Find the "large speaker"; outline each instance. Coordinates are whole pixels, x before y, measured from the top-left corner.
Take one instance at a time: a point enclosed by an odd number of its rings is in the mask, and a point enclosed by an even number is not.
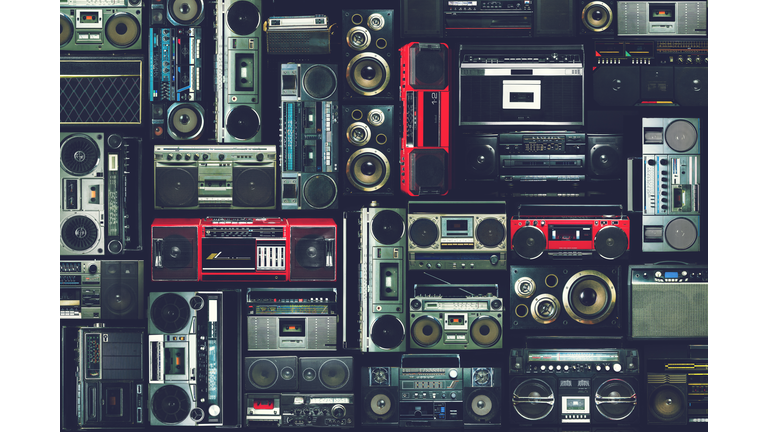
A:
[[[588,34],[602,37],[615,34],[617,24],[617,13],[616,0],[605,0],[601,1],[595,0],[580,0],[581,9],[577,13],[579,14],[581,23],[581,34]]]
[[[355,387],[353,361],[353,357],[336,357],[332,358],[324,357],[301,357],[299,360],[299,391],[307,393],[317,392],[324,393],[331,391],[334,392],[352,392]]]
[[[298,391],[298,358],[294,356],[282,356],[278,357],[248,357],[244,358],[243,374],[246,378],[244,381],[244,391],[267,391],[271,392],[292,391]]]
[[[392,195],[398,187],[398,159],[397,138],[394,134],[395,115],[394,106],[390,105],[346,105],[343,109],[341,126],[342,130],[342,165],[346,174],[344,178],[344,195]]]
[[[394,44],[394,11],[390,9],[344,9],[342,13],[341,27],[343,40],[342,45],[343,62],[346,63],[343,91],[343,99],[359,99],[384,98],[390,100],[394,99],[397,93],[397,62]]]
[[[674,67],[674,100],[682,106],[707,106],[708,102],[708,67]]]
[[[139,261],[106,261],[101,261],[101,289],[100,293],[101,311],[101,319],[139,319],[144,317],[144,283],[143,262]]]
[[[362,426],[383,426],[396,428],[399,422],[399,372],[398,368],[382,367],[361,368],[361,376],[363,405]]]
[[[593,72],[593,95],[596,102],[602,106],[633,106],[640,101],[640,66],[601,66]]]
[[[683,426],[688,424],[687,411],[688,402],[687,399],[688,392],[687,379],[687,374],[665,374],[649,373],[647,376],[647,424],[659,426],[662,425],[674,425]]]
[[[501,388],[502,376],[499,368],[480,367],[476,368],[465,368],[463,376],[463,393],[464,409],[463,415],[465,427],[486,427],[500,424],[504,409],[502,405]]]

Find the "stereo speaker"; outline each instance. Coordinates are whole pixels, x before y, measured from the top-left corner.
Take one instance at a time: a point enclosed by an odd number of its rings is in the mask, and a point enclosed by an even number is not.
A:
[[[676,425],[683,426],[687,424],[687,395],[688,391],[687,387],[687,376],[684,374],[655,374],[649,373],[647,376],[647,425]]]
[[[593,72],[593,95],[596,102],[602,106],[633,106],[640,101],[640,66],[629,67],[623,66],[601,66]]]
[[[344,9],[342,13],[342,51],[343,61],[347,64],[346,68],[344,86],[344,99],[363,99],[380,98],[393,99],[397,92],[396,66],[397,62],[394,44],[394,10],[366,9]]]
[[[589,174],[593,178],[619,178],[626,161],[623,157],[624,153],[623,148],[623,137],[620,135],[606,135],[591,134],[587,136],[587,166]]]
[[[482,367],[478,368],[465,369],[463,374],[464,404],[463,416],[465,427],[489,426],[493,424],[500,424],[503,410],[501,392],[501,376],[499,369]]]
[[[244,391],[268,391],[272,392],[289,391],[298,391],[298,358],[294,356],[281,356],[279,357],[246,357],[244,365],[244,373],[247,379],[244,382]]]
[[[154,259],[152,270],[152,280],[188,280],[193,281],[197,280],[198,270],[198,231],[197,220],[189,220],[195,225],[187,226],[152,226],[152,255]]]
[[[315,392],[324,393],[331,391],[334,392],[354,392],[354,383],[353,374],[354,370],[352,357],[337,357],[333,358],[319,357],[299,357],[299,391],[309,393]]]
[[[616,0],[606,0],[602,1],[586,0],[580,0],[581,10],[576,12],[580,14],[580,19],[582,24],[580,33],[598,36],[614,35],[616,31],[617,11]]]
[[[348,105],[343,108],[342,129],[345,133],[341,139],[343,156],[346,160],[344,193],[348,195],[392,195],[397,188],[399,165],[397,160],[398,154],[396,147],[397,140],[394,134],[395,111],[393,105],[370,105],[362,106]]]
[[[382,367],[362,368],[361,378],[362,382],[363,411],[362,426],[383,426],[396,427],[399,421],[399,372],[398,368]]]
[[[140,261],[106,261],[101,261],[101,290],[100,294],[101,308],[101,319],[139,319],[144,317],[144,309],[143,268],[139,267]]]
[[[708,67],[674,67],[674,101],[683,106],[707,106],[708,102]]]
[[[509,384],[510,398],[510,416],[512,424],[518,425],[543,424],[560,424],[560,404],[555,392],[557,388],[555,378],[551,376],[543,376],[541,377],[516,377],[511,379]]]

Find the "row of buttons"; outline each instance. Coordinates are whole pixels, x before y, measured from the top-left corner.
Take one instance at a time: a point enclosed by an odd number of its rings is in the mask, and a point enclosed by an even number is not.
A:
[[[429,399],[431,395],[431,399],[437,399],[437,393],[433,392],[432,393],[424,392],[415,392],[411,395],[410,393],[405,393],[405,391],[402,395],[402,399]],[[443,399],[450,397],[450,399],[457,399],[458,395],[456,392],[451,392],[449,396],[444,392],[439,395]]]

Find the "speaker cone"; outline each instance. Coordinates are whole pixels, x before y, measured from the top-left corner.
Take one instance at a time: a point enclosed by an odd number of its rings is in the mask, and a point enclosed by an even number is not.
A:
[[[304,183],[303,192],[303,197],[305,202],[315,209],[323,209],[332,205],[336,199],[337,193],[337,186],[335,182],[330,176],[324,175],[316,175],[311,177]]]
[[[173,234],[163,238],[162,246],[162,252],[161,254],[162,264],[164,268],[187,268],[194,258],[193,253],[194,248],[189,239],[177,234]]]
[[[161,387],[153,394],[151,402],[151,407],[153,415],[161,422],[167,424],[176,424],[186,419],[190,412],[191,408],[191,403],[189,395],[180,387],[175,385],[166,385]]]
[[[157,171],[156,187],[157,199],[157,205],[163,207],[185,207],[197,205],[197,199],[198,189],[197,184],[196,169],[191,170],[184,168],[159,168]]]
[[[676,387],[667,385],[659,387],[653,391],[650,397],[650,402],[649,411],[658,419],[665,422],[669,422],[674,421],[684,413],[684,394]]]
[[[419,50],[415,55],[413,60],[415,71],[415,77],[419,87],[434,87],[439,86],[443,79],[445,72],[445,64],[441,51],[433,50]]]
[[[515,252],[521,257],[527,259],[535,259],[542,255],[546,247],[546,237],[542,231],[538,228],[530,226],[525,226],[516,231],[512,239],[512,245]]]
[[[97,243],[99,236],[99,231],[97,225],[90,217],[79,215],[75,215],[66,219],[61,229],[61,239],[68,248],[75,251],[84,251],[92,248]]]
[[[590,164],[593,174],[597,176],[604,176],[612,174],[619,169],[619,160],[620,156],[618,151],[615,147],[606,145],[597,145],[591,149],[590,156]]]
[[[362,146],[366,144],[370,141],[371,137],[371,131],[367,124],[360,122],[355,122],[350,125],[347,129],[346,135],[347,141],[353,145],[358,146]]]
[[[368,415],[376,420],[381,419],[380,421],[386,421],[394,415],[395,411],[393,408],[392,400],[388,394],[382,389],[377,389],[369,392],[366,396],[366,400],[365,407],[370,407],[370,411],[374,416]]]
[[[193,25],[202,17],[203,11],[203,5],[202,0],[168,0],[168,19],[178,25]]]
[[[403,341],[405,334],[405,329],[403,323],[397,318],[391,315],[384,315],[375,320],[371,328],[371,341],[378,347],[384,349],[393,349],[398,347]]]
[[[177,333],[183,330],[189,321],[191,316],[190,307],[187,301],[179,295],[174,293],[167,293],[161,295],[155,299],[150,309],[150,319],[157,329],[164,333]]]
[[[250,381],[252,385],[259,389],[267,389],[272,387],[277,382],[278,374],[277,366],[271,361],[266,359],[259,359],[250,365],[248,375]]]
[[[428,247],[434,244],[437,240],[439,231],[437,226],[434,221],[424,218],[420,218],[413,222],[409,230],[410,240],[420,247]]]
[[[516,412],[522,417],[528,420],[539,420],[545,418],[554,409],[555,399],[553,389],[545,382],[538,379],[527,379],[518,385],[513,392],[512,397],[512,405]]]
[[[181,103],[172,105],[168,115],[168,132],[174,139],[181,140],[191,140],[199,138],[203,127],[203,116],[202,109],[196,104]]]
[[[698,235],[698,231],[695,224],[690,219],[684,218],[677,218],[668,223],[664,231],[664,237],[669,246],[677,250],[686,250],[693,246],[697,239]]]
[[[107,39],[112,45],[125,48],[134,44],[138,39],[141,34],[141,27],[139,21],[132,15],[123,12],[119,12],[111,16],[107,21],[105,28],[105,34]]]
[[[488,316],[483,316],[474,320],[470,328],[470,336],[473,342],[478,345],[484,347],[490,347],[496,344],[500,340],[502,332],[500,324],[495,318]]]
[[[498,219],[488,218],[483,220],[477,225],[476,236],[479,242],[486,247],[494,247],[499,245],[504,240],[506,231],[504,225]]]
[[[612,260],[620,257],[628,249],[628,238],[625,232],[620,228],[616,226],[607,226],[607,227],[600,229],[595,236],[594,239],[595,250],[602,258]]]
[[[377,213],[374,217],[371,223],[371,232],[373,236],[378,242],[386,245],[390,245],[399,241],[402,237],[404,235],[405,229],[404,221],[400,215],[394,211],[390,210],[384,210]]]
[[[60,156],[61,164],[65,171],[73,175],[82,176],[90,173],[95,169],[99,162],[100,158],[100,150],[97,144],[89,137],[85,135],[75,135],[67,138],[61,146]]]
[[[637,402],[636,392],[629,383],[621,379],[609,379],[601,384],[596,391],[595,396],[595,402],[598,412],[607,419],[616,421],[624,419],[630,415],[635,409]]]
[[[305,92],[313,98],[319,100],[323,100],[328,98],[336,91],[337,83],[337,79],[335,73],[328,66],[317,64],[309,67],[303,75],[302,84]]]
[[[475,389],[469,394],[468,401],[470,405],[469,413],[472,420],[476,422],[486,422],[495,417],[499,409],[498,399],[494,393],[486,389]]]
[[[616,290],[610,279],[600,272],[592,270],[586,270],[574,274],[566,283],[563,290],[563,302],[566,313],[577,322],[584,324],[596,324],[608,318],[614,308],[616,300]]]
[[[698,138],[698,133],[693,124],[685,120],[675,120],[667,125],[665,132],[665,141],[672,150],[679,152],[683,152],[691,150],[697,142]]]
[[[225,121],[227,132],[233,137],[239,140],[247,140],[256,136],[260,129],[260,118],[258,113],[251,107],[241,105],[236,107],[229,112]]]
[[[102,296],[102,304],[105,305],[108,311],[115,316],[124,317],[132,313],[136,307],[137,298],[135,298],[134,291],[131,287],[123,283],[117,283],[107,287],[101,291]]]
[[[378,149],[367,148],[356,150],[347,161],[346,171],[347,177],[353,187],[361,191],[368,192],[372,192],[380,189],[384,187],[390,176],[391,171],[388,159]]]
[[[606,3],[599,1],[593,1],[584,6],[582,13],[582,21],[587,31],[594,32],[602,32],[609,28],[613,20],[612,10]]]
[[[362,51],[370,46],[371,39],[371,35],[369,31],[365,28],[360,26],[352,27],[347,33],[346,38],[347,45],[351,48],[357,51]]]
[[[308,235],[299,239],[296,244],[295,253],[297,257],[297,261],[300,266],[306,269],[324,268],[326,264],[326,243],[324,237],[317,235]]]
[[[242,171],[234,178],[233,187],[233,199],[237,206],[252,207],[264,207],[272,205],[274,201],[274,191],[275,187],[274,174],[274,168],[262,168],[249,168]]]
[[[260,15],[259,10],[255,4],[245,1],[241,1],[233,4],[230,7],[227,14],[227,25],[235,34],[242,35],[247,35],[252,33],[258,29],[260,22]]]
[[[416,319],[412,325],[411,334],[412,340],[422,347],[429,347],[433,346],[442,340],[442,327],[439,321],[435,317],[424,315]]]
[[[535,297],[531,304],[531,315],[534,319],[536,321],[541,324],[548,324],[553,322],[558,318],[560,311],[560,303],[557,298],[550,294],[542,294],[536,297]]]
[[[349,369],[345,363],[337,359],[331,359],[324,362],[319,369],[319,375],[320,383],[325,387],[332,390],[338,389],[344,386],[349,381],[350,373]]]
[[[69,17],[65,15],[60,13],[60,47],[62,47],[70,42],[74,33],[74,27]]]
[[[346,79],[352,90],[361,95],[366,96],[374,96],[382,92],[386,87],[390,80],[390,70],[386,60],[377,54],[369,52],[364,52],[353,57],[346,67]]]
[[[378,109],[372,109],[367,116],[367,121],[373,126],[377,127],[382,125],[386,119],[386,117],[382,110]]]
[[[521,277],[515,281],[514,288],[515,293],[518,297],[523,298],[530,298],[535,294],[536,290],[536,285],[534,280],[528,277]]]
[[[491,175],[494,171],[496,160],[496,155],[492,146],[488,145],[477,145],[471,147],[468,152],[468,157],[466,161],[469,170],[473,177],[483,177]]]

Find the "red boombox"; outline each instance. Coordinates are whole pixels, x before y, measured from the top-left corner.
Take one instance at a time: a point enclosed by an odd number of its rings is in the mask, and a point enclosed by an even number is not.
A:
[[[426,43],[412,42],[400,48],[401,68],[401,98],[403,105],[403,135],[401,145],[401,190],[411,196],[446,195],[451,187],[451,163],[449,146],[450,120],[449,114],[450,62],[450,51],[446,43]]]
[[[336,281],[336,246],[337,226],[332,218],[289,218],[212,217],[201,219],[155,219],[151,226],[152,240],[152,281]]]

